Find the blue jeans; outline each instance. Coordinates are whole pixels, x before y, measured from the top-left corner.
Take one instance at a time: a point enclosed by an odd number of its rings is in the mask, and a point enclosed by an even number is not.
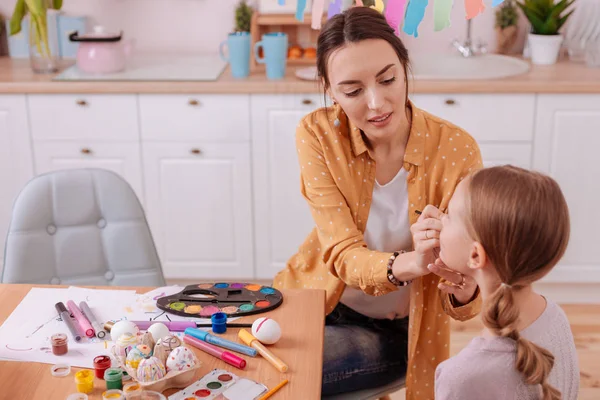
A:
[[[326,318],[324,345],[324,359],[322,383],[322,396],[330,395],[378,387],[392,382],[405,376],[407,367],[408,349],[408,318],[393,320],[382,320],[370,318],[358,313],[339,302],[336,307]]]

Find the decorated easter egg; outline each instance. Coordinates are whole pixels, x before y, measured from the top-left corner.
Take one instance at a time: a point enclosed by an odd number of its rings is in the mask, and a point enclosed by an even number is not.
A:
[[[123,320],[125,321],[119,321],[115,323],[112,327],[110,332],[112,341],[117,341],[123,334],[128,333],[135,337],[139,333],[139,329],[136,324],[130,321]]]
[[[177,348],[182,345],[181,340],[177,336],[171,335],[167,335],[157,341],[157,344],[155,345],[153,355],[163,362],[165,364],[168,356],[173,349]]]
[[[145,332],[142,336],[140,340],[139,340],[141,344],[145,345],[153,349],[156,343],[151,333],[149,332]]]
[[[252,325],[252,332],[253,336],[261,342],[265,344],[274,344],[280,339],[281,335],[281,329],[278,323],[270,318],[263,317],[256,319]]]
[[[125,363],[128,354],[137,344],[137,337],[136,337],[129,333],[125,333],[118,338],[113,348],[114,355],[119,358],[122,363]]]
[[[126,365],[131,368],[136,369],[137,369],[140,362],[145,358],[142,352],[137,347],[133,347],[128,353],[126,359]]]
[[[162,323],[153,323],[147,330],[147,332],[150,332],[155,342],[158,342],[161,338],[170,334],[170,332],[166,325]]]
[[[181,371],[189,369],[195,366],[197,362],[197,359],[195,355],[191,350],[184,346],[179,347],[174,349],[169,355],[166,362],[166,366],[167,372],[174,371]]]
[[[153,351],[151,347],[148,346],[143,344],[140,344],[136,346],[136,349],[141,353],[144,358],[148,358],[152,356],[153,355]]]
[[[137,377],[140,382],[150,382],[158,380],[164,377],[166,374],[165,366],[161,363],[159,359],[155,357],[149,357],[151,358],[144,359],[140,361],[137,370]]]

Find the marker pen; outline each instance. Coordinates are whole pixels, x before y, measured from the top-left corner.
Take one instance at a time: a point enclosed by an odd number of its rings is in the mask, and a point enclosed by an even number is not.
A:
[[[81,336],[70,316],[70,313],[62,302],[60,302],[55,304],[55,307],[60,317],[64,321],[73,337],[76,342],[81,341]]]
[[[94,330],[97,337],[101,339],[105,337],[106,333],[98,322],[95,316],[85,301],[82,301],[79,306],[81,310],[84,315],[90,322]]]
[[[71,299],[67,303],[68,308],[86,336],[90,337],[94,337],[95,333],[89,321],[85,318],[80,310],[75,303]]]

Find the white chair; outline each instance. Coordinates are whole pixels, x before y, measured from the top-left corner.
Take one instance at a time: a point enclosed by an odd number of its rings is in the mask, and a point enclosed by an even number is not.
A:
[[[38,176],[29,182],[15,200],[9,231],[7,235],[2,278],[2,283],[53,284],[115,286],[164,286],[165,282],[160,262],[141,204],[129,184],[115,173],[101,169],[75,169],[57,171]]]

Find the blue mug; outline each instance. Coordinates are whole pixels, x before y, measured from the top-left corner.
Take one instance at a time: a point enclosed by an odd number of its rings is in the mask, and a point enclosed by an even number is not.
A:
[[[231,72],[232,76],[236,78],[244,78],[248,76],[250,71],[250,58],[251,44],[249,32],[236,32],[228,34],[228,39],[220,43],[219,51],[221,58],[226,62],[230,64]],[[229,55],[228,58],[225,54],[225,46],[227,46]]]
[[[254,53],[257,63],[266,64],[266,74],[268,79],[281,79],[285,76],[288,46],[288,35],[280,32],[266,33],[262,36],[262,40],[256,43],[254,47]],[[264,58],[260,58],[258,53],[261,46],[263,49]]]

